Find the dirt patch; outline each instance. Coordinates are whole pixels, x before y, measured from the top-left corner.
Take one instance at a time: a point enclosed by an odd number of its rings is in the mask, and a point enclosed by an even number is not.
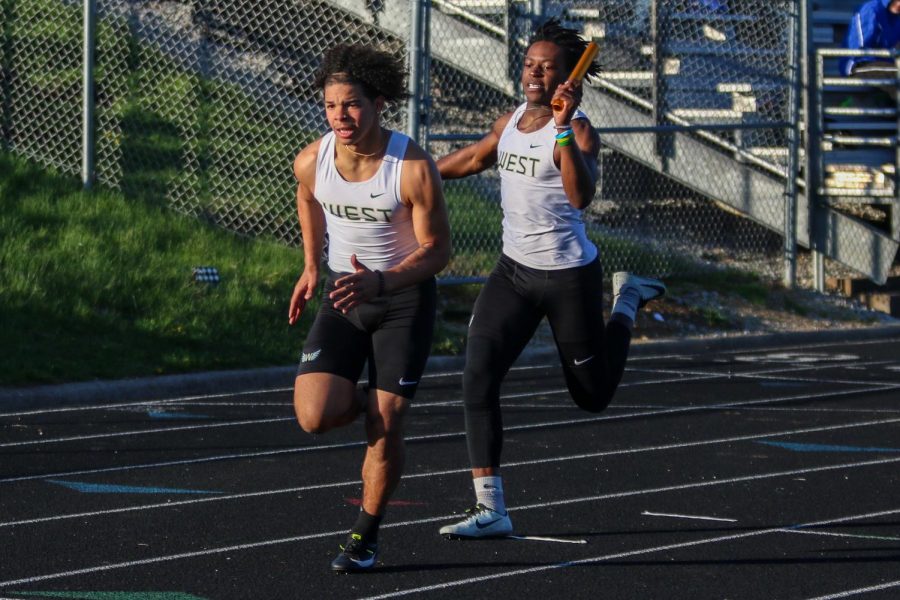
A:
[[[787,290],[774,284],[758,284],[750,299],[741,293],[706,289],[699,284],[674,282],[664,298],[653,302],[637,314],[633,340],[638,341],[695,337],[717,337],[737,335],[863,328],[887,324],[899,324],[900,320],[883,313],[870,310],[855,300],[833,295],[817,293],[808,289]],[[466,329],[472,305],[481,285],[443,286],[440,290],[440,304],[435,354],[450,355],[464,353]],[[530,346],[553,345],[552,333],[545,319],[537,330]],[[612,304],[611,292],[606,292],[604,306],[607,312]]]
[[[809,331],[840,328],[856,328],[900,321],[885,314],[869,310],[854,300],[820,294],[806,290],[772,289],[763,302],[751,301],[737,294],[703,291],[672,294],[650,305],[638,314],[635,329],[635,339],[654,339],[672,337],[718,336],[740,334]]]

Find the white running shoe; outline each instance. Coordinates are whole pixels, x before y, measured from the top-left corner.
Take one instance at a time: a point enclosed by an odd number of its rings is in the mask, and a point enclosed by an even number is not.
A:
[[[638,276],[624,271],[614,273],[612,278],[613,296],[614,296],[613,305],[614,307],[622,288],[631,287],[635,288],[638,292],[640,299],[638,308],[642,307],[652,300],[662,297],[666,291],[666,287],[662,281],[655,279]]]
[[[488,538],[509,536],[513,530],[508,513],[500,513],[479,503],[474,507],[466,511],[467,517],[458,522],[442,527],[438,533],[448,539],[471,538]]]

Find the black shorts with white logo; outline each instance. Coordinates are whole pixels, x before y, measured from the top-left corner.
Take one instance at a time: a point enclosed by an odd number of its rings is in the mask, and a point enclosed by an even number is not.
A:
[[[330,373],[357,382],[367,361],[369,388],[387,391],[408,398],[413,398],[430,353],[436,310],[436,283],[434,278],[380,297],[358,306],[346,314],[334,308],[329,295],[335,288],[334,281],[345,274],[330,274],[324,288],[321,306],[304,344],[299,363],[297,374],[316,373]]]

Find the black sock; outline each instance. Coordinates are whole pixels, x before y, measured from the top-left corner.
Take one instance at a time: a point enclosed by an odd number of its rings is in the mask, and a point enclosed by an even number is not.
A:
[[[356,522],[351,529],[351,533],[356,533],[360,535],[366,543],[376,544],[378,531],[382,516],[378,515],[371,515],[361,509]]]

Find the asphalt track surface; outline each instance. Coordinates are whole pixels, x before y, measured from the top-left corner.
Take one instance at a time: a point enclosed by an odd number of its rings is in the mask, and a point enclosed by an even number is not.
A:
[[[597,416],[582,412],[569,400],[555,359],[518,365],[502,390],[506,433],[504,481],[516,539],[444,541],[436,530],[473,502],[465,450],[459,372],[430,371],[408,416],[407,469],[381,529],[378,568],[361,575],[333,575],[327,568],[358,509],[363,432],[361,422],[318,437],[303,433],[293,418],[290,388],[138,400],[92,402],[90,398],[56,407],[4,410],[0,416],[0,599],[77,598],[92,600],[355,598],[613,598],[617,599],[794,598],[900,598],[900,328],[876,337],[786,337],[766,343],[717,345],[691,344],[636,348],[613,406]]]

